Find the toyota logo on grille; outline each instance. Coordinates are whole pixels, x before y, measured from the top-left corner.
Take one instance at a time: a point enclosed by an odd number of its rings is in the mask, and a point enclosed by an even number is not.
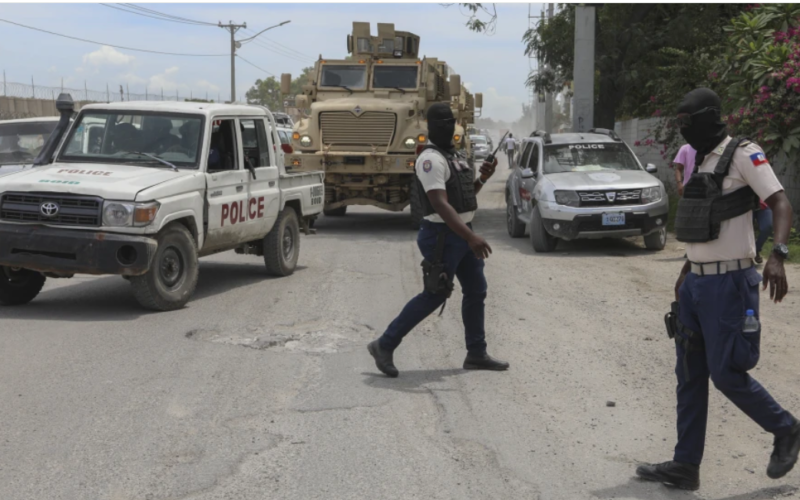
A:
[[[40,212],[46,217],[55,217],[59,212],[60,208],[58,204],[54,202],[45,202],[40,205]]]

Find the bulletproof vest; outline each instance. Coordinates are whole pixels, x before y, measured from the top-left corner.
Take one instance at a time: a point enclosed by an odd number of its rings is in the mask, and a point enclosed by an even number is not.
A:
[[[450,176],[445,185],[448,202],[459,214],[477,210],[477,200],[474,185],[475,179],[473,170],[468,166],[466,161],[433,145],[427,145],[420,153],[428,149],[434,149],[444,156],[450,170]],[[414,175],[417,186],[417,193],[425,217],[436,213],[426,194],[418,175]],[[457,166],[461,167],[460,171]]]
[[[703,243],[718,239],[721,227],[721,222],[744,214],[758,207],[758,197],[749,185],[725,195],[722,188],[724,178],[728,175],[733,156],[737,148],[748,143],[746,138],[734,138],[726,146],[713,172],[694,172],[684,188],[684,196],[679,200],[675,222],[676,237],[678,241],[692,243]]]

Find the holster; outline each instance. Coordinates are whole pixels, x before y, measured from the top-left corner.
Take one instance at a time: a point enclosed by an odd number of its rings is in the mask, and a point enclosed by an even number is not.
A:
[[[454,287],[453,279],[447,273],[443,262],[443,258],[446,234],[446,229],[438,233],[436,247],[434,253],[434,262],[431,262],[426,259],[422,261],[424,289],[431,294],[444,296],[445,302],[442,306],[439,315],[441,315],[446,304],[446,300],[450,298]]]
[[[674,339],[678,332],[678,322],[679,302],[675,301],[671,303],[671,310],[665,316],[665,322],[666,326],[667,334],[670,339]]]
[[[688,362],[688,358],[689,352],[700,352],[704,351],[704,341],[701,333],[693,331],[684,325],[679,319],[679,302],[676,301],[671,303],[671,310],[665,316],[665,320],[667,332],[670,339],[674,339],[677,345],[681,346],[684,350],[682,362],[685,380],[688,382],[691,378]]]

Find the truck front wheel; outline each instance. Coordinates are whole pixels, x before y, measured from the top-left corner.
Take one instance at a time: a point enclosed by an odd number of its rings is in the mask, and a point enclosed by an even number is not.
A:
[[[265,237],[263,243],[265,263],[268,273],[277,276],[288,276],[294,272],[298,261],[300,249],[300,234],[297,213],[290,207],[286,207],[280,214],[271,231]]]
[[[25,269],[18,269],[7,267],[0,267],[0,303],[7,305],[22,305],[27,303],[34,299],[40,292],[46,280],[45,276],[37,272]]]
[[[186,227],[179,223],[172,223],[162,230],[157,237],[158,247],[151,266],[147,273],[141,276],[132,276],[130,280],[134,297],[144,307],[151,310],[164,311],[173,310],[181,308],[189,301],[195,290],[198,280],[199,268],[196,244],[194,239]]]

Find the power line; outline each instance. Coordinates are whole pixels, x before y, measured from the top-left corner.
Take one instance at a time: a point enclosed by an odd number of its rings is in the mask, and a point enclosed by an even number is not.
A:
[[[98,45],[139,52],[150,53],[165,55],[195,57],[227,57],[229,54],[195,54],[177,53],[158,51],[121,46],[79,38],[25,25],[4,19],[0,19],[0,22],[3,22],[32,30],[49,34],[65,38],[84,42]]]
[[[307,54],[298,51],[290,47],[281,44],[269,38],[264,36],[259,38],[259,40],[266,40],[273,44],[283,48],[286,52],[293,53],[304,58],[310,59],[314,59],[313,57]],[[253,32],[248,29],[244,30],[251,33]],[[249,43],[249,41],[248,41],[244,43]]]
[[[312,62],[312,59],[301,58],[298,56],[280,51],[281,50],[264,44],[258,40],[253,40],[256,46],[271,52],[278,55],[300,62],[304,64],[308,64]]]
[[[216,24],[203,21],[194,20],[179,16],[175,16],[170,14],[163,13],[155,10],[143,7],[130,3],[125,3],[121,5],[135,9],[143,12],[152,14],[182,22],[186,22],[196,24],[212,26],[217,26]]]
[[[100,5],[120,11],[137,15],[163,21],[167,21],[190,25],[198,25],[197,23],[182,21],[175,20],[161,17],[160,16],[150,15],[146,13],[127,9],[127,8],[116,5],[101,3]]]
[[[274,74],[256,65],[244,58],[238,54],[235,55],[244,62],[254,67],[255,68],[260,70],[274,77],[277,77]]]

